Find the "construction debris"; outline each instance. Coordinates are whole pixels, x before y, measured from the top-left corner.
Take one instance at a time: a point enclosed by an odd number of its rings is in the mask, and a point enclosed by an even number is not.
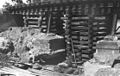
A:
[[[54,71],[56,71],[62,73],[76,75],[83,75],[84,71],[83,73],[83,68],[80,66],[76,66],[72,65],[69,61],[65,61],[61,63],[60,63],[56,66],[54,67]]]
[[[119,50],[120,46],[120,40],[117,40],[119,39],[115,36],[107,36],[103,39],[105,40],[98,41],[96,46],[97,46],[96,52],[94,53],[94,57],[90,60],[84,63],[84,72],[85,76],[118,76],[120,75],[119,70],[119,61],[116,65],[115,64],[113,68],[113,64],[116,59],[120,60],[119,59],[120,55],[119,51],[120,49]]]
[[[32,68],[40,69],[42,67],[39,65],[35,65],[39,63],[44,63],[53,62],[51,61],[55,62],[53,60],[53,59],[57,61],[55,63],[57,63],[64,60],[65,58],[65,47],[64,38],[62,36],[56,35],[52,33],[47,34],[43,33],[41,33],[39,29],[28,28],[20,27],[10,27],[9,29],[1,33],[0,34],[0,53],[4,54],[8,56],[10,55],[10,58],[14,61],[14,65],[20,68],[24,68],[25,70],[24,66],[25,67],[31,68],[31,66],[25,64],[30,63],[32,63]],[[56,57],[58,58],[55,58]],[[2,63],[2,60],[1,61]]]
[[[120,55],[119,51],[120,45],[120,40],[115,36],[107,36],[103,39],[105,40],[98,41],[96,47],[96,52],[94,53],[94,57],[90,60],[86,62],[82,65],[80,66],[76,64],[74,64],[68,59],[65,61],[61,63],[60,63],[51,70],[47,69],[40,65],[40,63],[43,64],[51,62],[60,61],[61,58],[63,60],[65,57],[62,58],[62,56],[65,56],[65,46],[64,39],[62,36],[56,35],[52,33],[44,34],[46,33],[41,33],[38,29],[24,28],[19,28],[13,27],[8,30],[4,32],[0,33],[0,57],[1,55],[0,62],[0,67],[6,67],[1,69],[3,70],[0,70],[1,73],[10,74],[18,76],[22,75],[18,73],[24,72],[26,72],[25,75],[23,74],[22,76],[35,76],[41,74],[37,72],[40,70],[45,70],[67,74],[75,75],[94,76],[102,76],[100,75],[106,76],[104,75],[111,76],[116,76],[120,75],[119,69],[120,61]],[[17,73],[14,73],[6,72],[6,70],[11,70],[17,72]],[[14,70],[16,69],[20,71],[20,72]],[[10,67],[8,66],[13,66],[14,64],[14,67]],[[19,69],[21,68],[22,70]]]
[[[13,43],[14,49],[11,50],[14,50],[14,54],[18,56],[19,57],[20,57],[21,62],[26,63],[30,62],[34,63],[35,59],[35,57],[39,56],[43,54],[48,54],[50,55],[55,54],[59,52],[63,52],[65,51],[64,48],[65,50],[64,38],[61,36],[56,35],[51,33],[51,34],[40,33],[39,29],[26,28],[18,27],[10,27],[12,28],[8,28],[10,29],[4,32],[0,33],[0,36],[4,37],[12,41]]]
[[[116,36],[113,37],[114,36],[109,37],[111,36],[107,36],[106,38],[105,36],[105,39],[98,42],[97,45],[96,53],[94,54],[94,58],[99,62],[103,63],[107,65],[111,65],[110,66],[113,64],[114,60],[118,58],[120,55],[119,51],[120,45],[120,41],[119,39],[118,41]]]
[[[11,53],[14,51],[14,46],[12,42],[13,41],[11,41],[8,39],[4,37],[0,37],[0,53],[6,54]]]

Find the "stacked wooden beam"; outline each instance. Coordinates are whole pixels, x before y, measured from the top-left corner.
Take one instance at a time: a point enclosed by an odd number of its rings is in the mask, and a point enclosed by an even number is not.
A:
[[[112,24],[112,20],[111,21],[110,18],[112,19],[112,14],[110,13],[112,12],[110,12],[106,14],[111,14],[111,15],[110,17],[110,15],[105,15],[105,16],[97,12],[94,12],[96,8],[98,10],[96,5],[92,5],[92,6],[88,4],[84,5],[81,5],[77,6],[73,5],[72,7],[66,6],[68,7],[65,7],[67,11],[67,12],[63,18],[65,27],[66,46],[66,49],[68,53],[68,57],[73,59],[73,63],[82,63],[82,62],[87,60],[93,57],[93,53],[95,52],[96,47],[96,43],[97,41],[102,39],[107,35],[111,33],[112,29],[112,25],[106,21],[110,21]],[[92,15],[97,14],[94,16],[89,16]],[[93,8],[90,8],[91,7]],[[82,9],[83,8],[85,9]],[[112,8],[111,9],[112,11]]]
[[[112,29],[107,29],[111,27],[107,24],[110,24],[106,22],[111,20],[108,19],[111,17],[105,16],[96,16],[95,18],[94,16],[93,27],[93,32],[94,30],[93,37],[94,35],[93,42],[93,49],[97,49],[94,47],[96,46],[96,42],[102,39],[111,32]]]
[[[88,58],[90,57],[85,54],[87,54],[87,50],[89,55],[90,54],[89,50],[90,52],[90,47],[89,49],[90,45],[90,37],[89,39],[90,35],[89,32],[90,34],[89,30],[90,28],[89,27],[89,23],[87,23],[89,19],[89,17],[85,16],[76,16],[78,17],[74,16],[72,17],[71,26],[71,32],[73,33],[72,36],[71,35],[73,42],[75,48],[76,45],[76,50],[77,48],[76,52],[82,53],[78,55],[82,55],[81,58]],[[78,34],[75,34],[76,33]]]
[[[61,19],[61,16],[63,16],[62,12],[63,14],[62,9],[59,8],[61,7],[54,7],[52,8],[51,9],[51,18],[50,22],[51,20],[50,25],[50,32],[58,34],[58,35],[63,34],[64,34],[64,31],[62,27],[63,27],[62,23],[63,23]]]

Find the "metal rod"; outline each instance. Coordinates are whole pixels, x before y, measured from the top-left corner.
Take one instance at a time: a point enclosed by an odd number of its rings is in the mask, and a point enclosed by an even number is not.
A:
[[[117,14],[114,14],[113,21],[112,27],[113,26],[111,35],[114,35],[116,31],[116,26],[117,18]]]
[[[47,35],[50,31],[50,27],[51,21],[51,14],[50,14],[48,22]]]
[[[73,42],[71,37],[71,44],[73,53],[75,64],[77,64],[75,53]]]

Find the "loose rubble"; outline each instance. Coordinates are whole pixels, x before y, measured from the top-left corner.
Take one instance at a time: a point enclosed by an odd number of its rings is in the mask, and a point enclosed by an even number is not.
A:
[[[120,72],[119,69],[119,63],[116,64],[116,67],[115,65],[113,66],[114,61],[120,57],[119,49],[120,47],[120,40],[117,40],[119,39],[115,36],[107,36],[103,39],[105,40],[98,41],[97,46],[96,44],[97,48],[95,54],[94,52],[94,57],[90,60],[84,63],[84,72],[85,76],[118,76],[120,75],[119,72]]]
[[[7,30],[7,31],[0,33],[0,67],[4,67],[12,66],[17,67],[22,69],[26,69],[26,70],[30,68],[38,70],[45,69],[42,65],[40,65],[41,63],[45,64],[52,60],[49,60],[50,56],[53,56],[54,59],[58,59],[54,56],[52,55],[59,54],[65,52],[64,38],[62,36],[56,35],[52,33],[47,34],[43,33],[42,33],[37,29],[26,28],[16,27],[12,27]],[[120,74],[120,66],[119,68],[120,62],[120,55],[119,51],[120,45],[120,40],[115,36],[107,36],[103,39],[105,40],[98,41],[96,47],[96,52],[94,53],[94,57],[88,61],[84,62],[83,65],[80,65],[74,64],[68,59],[63,62],[58,64],[59,65],[54,66],[52,70],[51,71],[62,73],[68,75],[73,75],[96,76],[119,76]],[[62,55],[57,58],[59,58],[63,56],[63,54],[60,54]]]
[[[67,74],[78,75],[83,75],[84,71],[83,72],[83,67],[81,66],[75,65],[77,64],[73,64],[68,60],[67,60],[63,62],[58,64],[58,65],[54,67],[54,71]]]
[[[9,29],[4,32],[0,33],[0,47],[1,45],[0,49],[3,49],[1,50],[0,51],[2,53],[8,54],[6,53],[11,52],[12,52],[13,59],[18,58],[17,61],[17,62],[22,63],[34,63],[38,62],[37,63],[45,61],[42,59],[37,57],[40,57],[40,55],[44,55],[44,54],[48,55],[52,55],[60,52],[65,52],[64,38],[62,36],[56,35],[52,33],[47,34],[43,33],[40,32],[39,29],[26,28],[18,27],[10,27]]]

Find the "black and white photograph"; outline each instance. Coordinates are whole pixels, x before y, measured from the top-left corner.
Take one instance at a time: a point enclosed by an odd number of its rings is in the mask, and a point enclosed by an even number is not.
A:
[[[0,0],[0,76],[120,76],[120,0]]]

